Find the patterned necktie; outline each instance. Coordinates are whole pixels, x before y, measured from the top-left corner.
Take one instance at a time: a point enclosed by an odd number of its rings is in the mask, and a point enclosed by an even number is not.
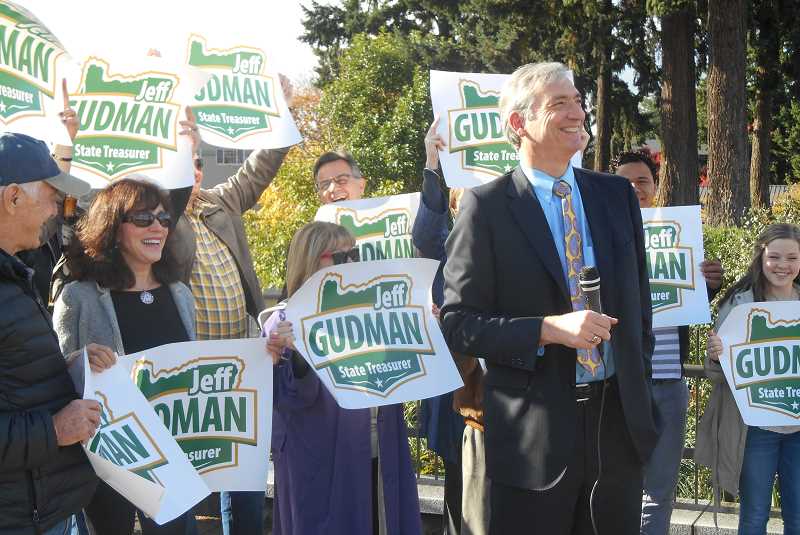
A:
[[[585,304],[582,298],[579,285],[578,275],[584,266],[582,240],[572,203],[571,188],[569,184],[562,180],[556,180],[553,186],[553,193],[561,199],[562,209],[562,217],[565,245],[565,253],[567,265],[567,276],[571,302],[573,311],[585,310]],[[596,345],[592,350],[577,349],[577,362],[594,377],[601,365],[600,355]]]

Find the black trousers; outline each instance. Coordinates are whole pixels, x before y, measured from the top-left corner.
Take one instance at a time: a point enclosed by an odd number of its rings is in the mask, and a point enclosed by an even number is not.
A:
[[[552,488],[545,490],[529,490],[506,485],[491,480],[491,504],[490,535],[526,534],[561,535],[594,535],[588,502],[598,474],[598,419],[600,412],[601,398],[597,396],[589,400],[577,403],[576,436],[571,459],[562,477]],[[607,385],[600,440],[602,471],[592,504],[598,535],[639,535],[640,524],[643,478],[643,470],[626,426],[617,388],[615,382]]]
[[[128,501],[107,484],[101,480],[90,504],[84,510],[97,535],[127,535],[133,533],[134,523],[134,516],[138,510]],[[198,533],[192,509],[177,518],[160,526],[140,512],[138,512],[143,535],[190,535]]]

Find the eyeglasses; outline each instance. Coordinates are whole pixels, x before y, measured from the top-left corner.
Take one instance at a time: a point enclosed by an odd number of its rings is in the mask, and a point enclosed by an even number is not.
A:
[[[322,258],[329,257],[332,259],[334,265],[338,265],[346,263],[349,260],[353,262],[360,262],[360,253],[358,248],[353,248],[347,251],[326,252],[321,255]]]
[[[170,214],[164,211],[162,211],[157,214],[147,211],[138,211],[127,214],[123,217],[122,222],[131,223],[136,226],[142,228],[146,228],[152,225],[155,220],[158,220],[159,224],[164,228],[168,228],[170,226],[172,218]]]
[[[343,173],[334,177],[320,181],[315,184],[316,190],[321,193],[328,190],[331,184],[335,182],[336,186],[343,186],[347,184],[351,179],[357,178],[348,173]]]

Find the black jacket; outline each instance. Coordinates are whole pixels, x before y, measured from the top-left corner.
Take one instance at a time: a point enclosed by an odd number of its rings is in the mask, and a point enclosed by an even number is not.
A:
[[[78,397],[68,373],[49,315],[37,297],[31,281],[31,272],[17,259],[0,250],[0,534],[38,534],[83,508],[89,502],[98,481],[80,445],[58,447],[52,415]]]
[[[577,412],[574,394],[576,350],[561,345],[547,344],[542,357],[537,356],[543,317],[573,311],[558,255],[543,211],[520,167],[513,172],[464,193],[459,214],[447,243],[444,302],[441,312],[443,332],[452,351],[485,357],[488,368],[484,380],[484,414],[487,476],[502,484],[529,489],[540,489],[552,484],[564,470],[573,452]],[[652,413],[649,381],[653,346],[650,293],[645,261],[641,212],[629,182],[619,177],[575,169],[575,176],[593,239],[596,264],[602,279],[601,293],[604,311],[620,320],[611,339],[621,402],[628,431],[642,463],[647,460],[657,439]]]

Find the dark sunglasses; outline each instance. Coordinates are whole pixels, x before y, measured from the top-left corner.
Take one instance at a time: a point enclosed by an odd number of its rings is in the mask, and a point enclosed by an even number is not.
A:
[[[348,251],[330,252],[323,253],[321,256],[324,257],[330,257],[335,265],[345,264],[348,260],[348,259],[354,262],[360,262],[360,253],[358,248],[353,248]]]
[[[131,223],[138,227],[145,228],[151,226],[156,219],[162,227],[167,228],[170,226],[172,218],[170,214],[164,211],[162,211],[157,214],[147,211],[137,211],[125,215],[122,220],[124,222]]]

